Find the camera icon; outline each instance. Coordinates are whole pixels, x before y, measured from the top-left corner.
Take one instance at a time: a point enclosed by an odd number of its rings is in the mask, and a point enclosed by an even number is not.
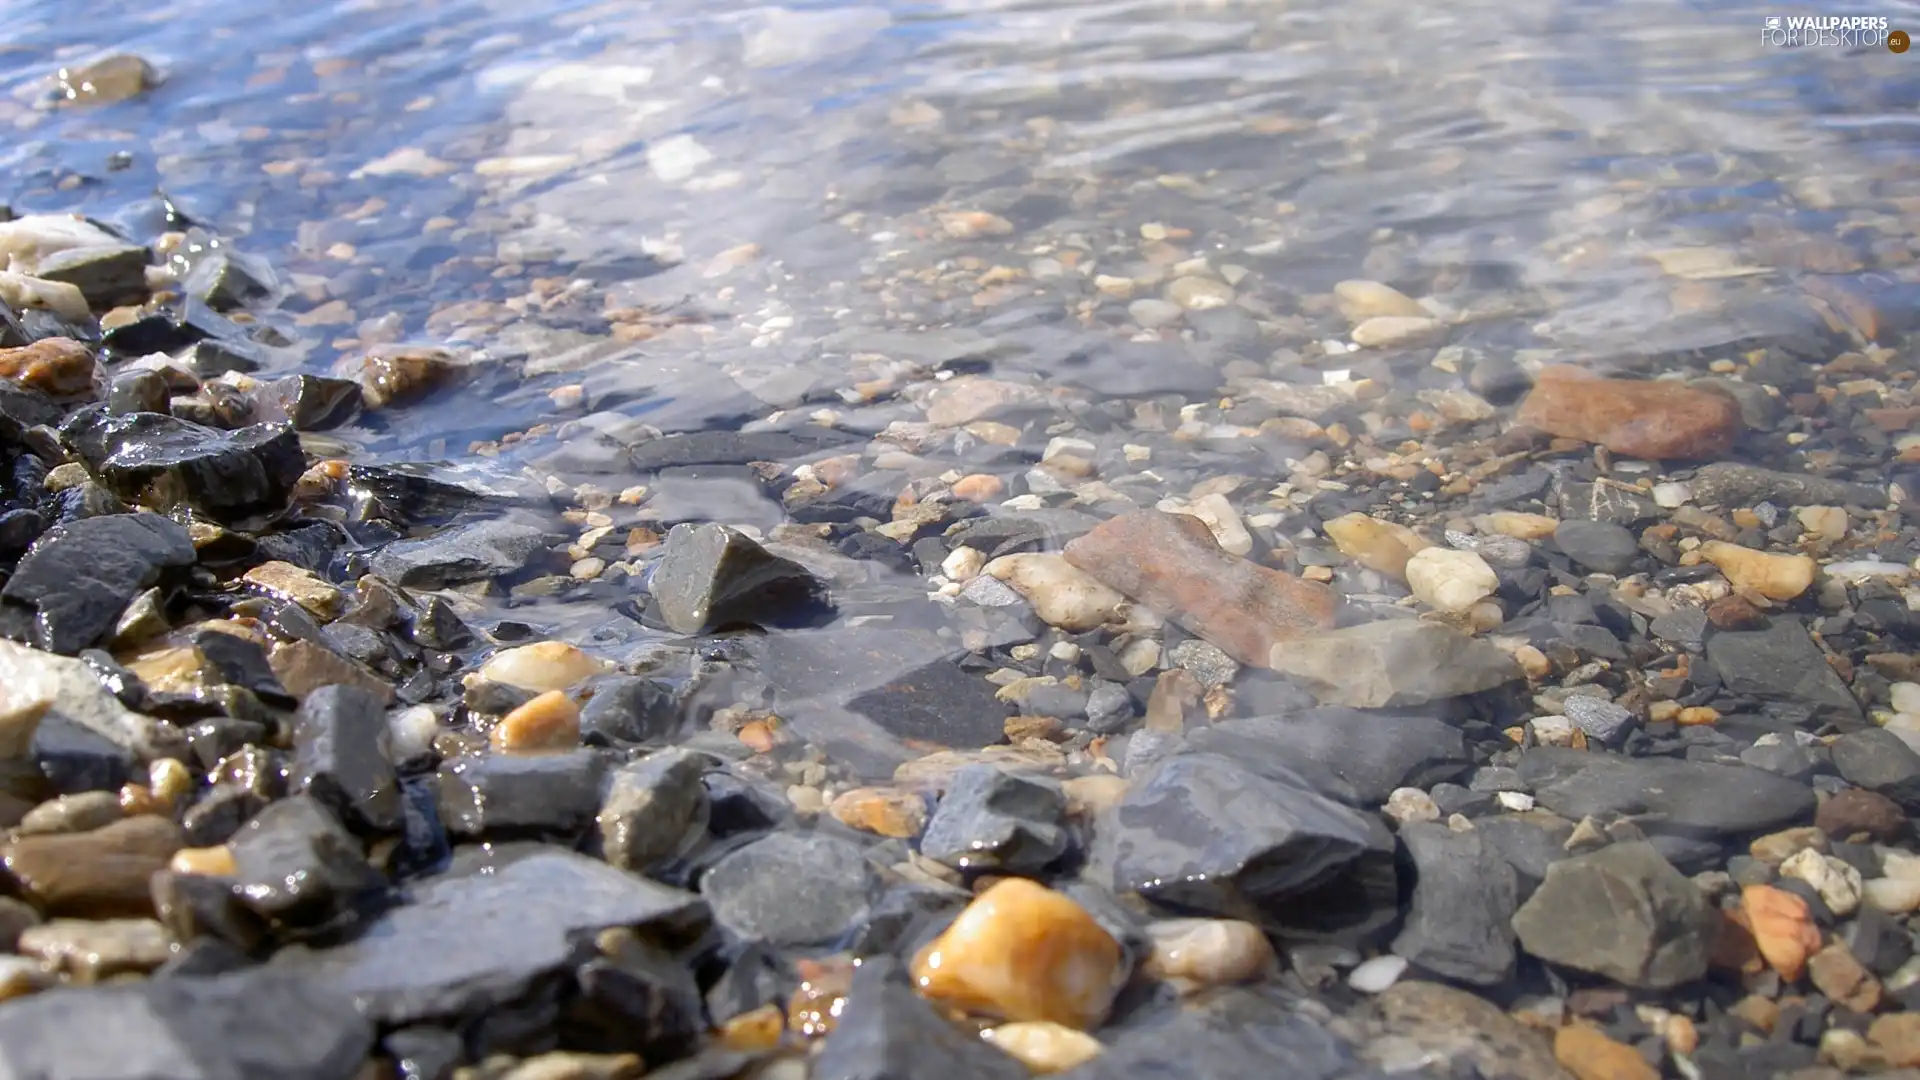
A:
[[[1765,21],[1765,28],[1770,31],[1781,29],[1781,21],[1780,17],[1767,17]]]

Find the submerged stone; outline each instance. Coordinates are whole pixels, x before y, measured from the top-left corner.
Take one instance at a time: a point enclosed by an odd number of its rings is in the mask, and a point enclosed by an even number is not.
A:
[[[681,525],[669,531],[660,560],[652,566],[649,589],[663,622],[676,633],[692,635],[738,625],[775,625],[807,612],[825,598],[825,585],[803,566],[773,554],[737,530],[719,524]]]
[[[98,405],[77,413],[61,426],[61,439],[102,483],[120,497],[164,509],[184,504],[223,521],[254,514],[276,512],[284,507],[307,464],[296,431],[289,425],[257,424],[228,433],[156,413],[110,414]]]
[[[0,594],[2,599],[35,607],[35,642],[48,651],[70,655],[97,643],[112,630],[130,601],[170,573],[183,570],[195,563],[195,550],[186,529],[160,514],[136,513],[89,518],[50,528],[21,560]]]

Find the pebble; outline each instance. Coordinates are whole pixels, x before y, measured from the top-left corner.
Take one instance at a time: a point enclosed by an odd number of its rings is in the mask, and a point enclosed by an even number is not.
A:
[[[1883,992],[1880,982],[1865,968],[1843,942],[1835,941],[1811,957],[1808,964],[1809,981],[1830,999],[1858,1013],[1871,1014],[1881,1003]]]
[[[987,561],[985,554],[973,547],[961,546],[949,553],[941,562],[941,574],[951,581],[963,584],[971,580],[981,572]]]
[[[1362,566],[1401,581],[1406,580],[1406,567],[1415,554],[1432,546],[1407,527],[1373,518],[1357,512],[1330,519],[1321,525],[1328,538],[1334,542],[1336,549]]]
[[[1744,427],[1739,410],[1733,398],[1666,380],[1648,381],[1600,378],[1577,366],[1556,365],[1543,368],[1516,415],[1516,423],[1557,436],[1602,445],[1617,455],[1648,460],[1692,460],[1724,457]]]
[[[1797,981],[1805,970],[1807,961],[1821,946],[1821,935],[1804,900],[1790,892],[1766,885],[1746,885],[1742,891],[1741,914],[1761,956],[1787,982]]]
[[[1223,282],[1209,278],[1194,276],[1177,278],[1169,284],[1167,291],[1168,299],[1186,310],[1201,311],[1225,307],[1235,300],[1234,290]]]
[[[1051,553],[1023,553],[1003,556],[985,564],[981,573],[1006,584],[1028,601],[1043,621],[1055,627],[1075,632],[1087,631],[1111,622],[1121,621],[1127,598],[1095,577],[1072,565],[1064,555]]]
[[[27,812],[14,831],[17,836],[24,836],[89,832],[119,820],[125,815],[118,796],[112,792],[99,791],[60,796],[42,803]]]
[[[1442,322],[1429,316],[1409,316],[1383,315],[1366,319],[1353,328],[1351,336],[1354,343],[1362,348],[1386,348],[1413,345],[1436,337],[1446,328]]]
[[[1429,314],[1418,302],[1386,284],[1373,280],[1355,279],[1338,282],[1333,289],[1343,316],[1356,325],[1374,317],[1393,316],[1411,318],[1429,318]]]
[[[1797,508],[1795,515],[1807,533],[1817,539],[1831,543],[1844,540],[1848,533],[1849,523],[1847,512],[1843,507],[1814,505]]]
[[[183,848],[174,853],[168,865],[169,870],[177,874],[192,874],[216,877],[231,877],[235,872],[235,862],[231,849],[223,845],[195,848]]]
[[[1803,881],[1812,886],[1835,916],[1843,918],[1852,915],[1860,903],[1863,885],[1859,871],[1844,861],[1807,847],[1781,863],[1780,871],[1783,876]]]
[[[1599,1029],[1588,1024],[1576,1023],[1559,1029],[1554,1038],[1554,1053],[1557,1060],[1578,1080],[1659,1080],[1661,1073],[1644,1060],[1636,1049],[1612,1039]]]
[[[1129,303],[1127,310],[1130,318],[1144,329],[1152,330],[1167,326],[1179,321],[1183,317],[1184,313],[1180,305],[1172,301],[1153,298],[1140,298]]]
[[[1408,969],[1410,963],[1406,958],[1391,954],[1383,954],[1369,959],[1356,966],[1348,976],[1347,985],[1356,992],[1370,995],[1383,993],[1394,985]]]
[[[1920,1013],[1901,1012],[1886,1014],[1875,1019],[1867,1030],[1867,1039],[1883,1052],[1888,1064],[1896,1068],[1920,1067]]]
[[[936,1002],[966,1011],[1017,1021],[1046,1020],[1083,1030],[1096,1026],[1105,1015],[1125,975],[1121,945],[1070,897],[1023,878],[1006,878],[981,893],[942,934],[913,957],[912,974],[921,993]]]
[[[925,827],[928,815],[925,801],[919,794],[899,789],[866,787],[849,790],[835,797],[827,806],[827,812],[836,820],[850,827],[881,836],[899,839],[911,839],[919,836]]]
[[[1438,611],[1453,613],[1465,612],[1498,590],[1499,580],[1493,569],[1475,552],[1436,547],[1429,547],[1411,556],[1405,568],[1407,582],[1415,598]]]
[[[1797,598],[1812,585],[1817,568],[1815,561],[1806,555],[1763,552],[1716,540],[1705,542],[1698,550],[1701,557],[1715,565],[1735,588],[1751,590],[1770,600],[1784,602]]]
[[[1250,922],[1228,919],[1181,918],[1152,922],[1145,928],[1150,948],[1143,967],[1147,974],[1160,979],[1177,980],[1196,987],[1218,986],[1250,981],[1273,970],[1278,960],[1266,933]]]
[[[1035,1074],[1048,1075],[1070,1071],[1097,1058],[1105,1049],[1099,1041],[1086,1033],[1060,1024],[1046,1021],[1025,1021],[998,1025],[983,1032],[982,1037],[1022,1063]]]
[[[495,654],[479,669],[478,676],[488,681],[538,692],[565,690],[608,669],[604,662],[565,642],[547,641],[507,649]]]
[[[15,947],[20,954],[38,959],[44,968],[68,975],[77,983],[93,983],[116,974],[149,972],[168,961],[175,951],[174,941],[162,925],[151,919],[109,919],[99,920],[57,919],[23,930]]]
[[[1825,799],[1816,810],[1815,824],[1832,838],[1844,840],[1861,833],[1882,842],[1894,840],[1905,832],[1907,825],[1906,812],[1891,799],[1878,793],[1858,788],[1850,788]]]
[[[496,750],[513,753],[527,753],[574,749],[580,742],[580,709],[563,690],[548,690],[512,710],[500,719],[490,734],[490,742]]]
[[[336,618],[344,608],[345,598],[339,589],[307,570],[282,561],[269,561],[247,571],[243,578],[247,583],[270,595],[296,603],[324,622]]]
[[[1402,787],[1394,790],[1389,796],[1382,811],[1397,824],[1402,825],[1417,822],[1432,822],[1440,820],[1442,815],[1439,807],[1428,793],[1418,788]]]
[[[952,490],[955,497],[971,503],[980,504],[991,502],[1001,497],[1005,492],[1005,483],[995,476],[988,474],[973,474],[963,477],[954,483]]]

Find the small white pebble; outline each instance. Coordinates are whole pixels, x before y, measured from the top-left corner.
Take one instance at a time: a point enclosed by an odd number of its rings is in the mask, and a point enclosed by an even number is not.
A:
[[[1357,992],[1368,994],[1379,994],[1393,986],[1404,973],[1409,965],[1405,958],[1389,954],[1372,958],[1362,963],[1351,972],[1347,980],[1349,987]]]
[[[1503,791],[1496,794],[1496,801],[1506,810],[1516,812],[1525,812],[1533,810],[1535,806],[1535,800],[1533,796],[1520,792]]]

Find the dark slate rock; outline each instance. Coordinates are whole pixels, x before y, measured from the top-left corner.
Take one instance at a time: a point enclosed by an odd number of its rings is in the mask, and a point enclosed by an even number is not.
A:
[[[373,1044],[373,1026],[358,1013],[350,996],[277,972],[254,970],[213,977],[177,977],[120,985],[58,990],[15,999],[0,1007],[0,1073],[25,1080],[257,1080],[349,1080],[358,1075]]]
[[[678,696],[670,686],[658,680],[634,676],[611,676],[588,684],[591,696],[581,710],[582,737],[596,737],[616,743],[647,743],[667,740],[678,730],[683,715]]]
[[[1439,823],[1411,823],[1402,828],[1399,835],[1414,867],[1414,891],[1402,930],[1392,943],[1392,952],[1427,970],[1455,980],[1480,985],[1499,985],[1512,975],[1517,957],[1511,920],[1519,902],[1517,876],[1497,847],[1486,842],[1476,831],[1457,832]]]
[[[773,554],[736,529],[712,523],[700,525],[681,524],[668,531],[661,557],[651,568],[648,587],[661,620],[676,633],[694,635],[735,626],[781,625],[799,617],[812,617],[826,594],[826,585],[801,565]]]
[[[421,601],[408,626],[408,634],[412,641],[425,648],[452,652],[466,647],[474,643],[474,633],[445,598],[437,595],[429,595]]]
[[[232,252],[209,251],[196,258],[183,284],[187,292],[217,311],[229,311],[270,293],[271,272],[264,266],[257,264],[249,258]]]
[[[396,832],[401,826],[401,798],[385,710],[380,699],[362,687],[340,684],[314,689],[300,705],[294,724],[294,753],[288,778],[291,788],[311,794],[356,828],[375,833]]]
[[[285,424],[255,424],[229,433],[152,412],[113,416],[97,405],[73,415],[61,428],[61,439],[98,480],[122,498],[134,500],[153,490],[169,503],[183,503],[223,522],[283,509],[306,465],[297,433]]]
[[[285,414],[287,422],[299,431],[322,431],[337,427],[351,420],[360,410],[362,403],[360,383],[354,381],[302,373],[281,377],[266,385],[266,395]]]
[[[858,440],[857,433],[819,427],[792,431],[748,433],[717,431],[671,434],[633,446],[630,451],[631,467],[639,472],[655,472],[665,468],[710,465],[744,465],[761,461],[785,463]]]
[[[849,842],[821,834],[803,835],[781,832],[756,840],[722,857],[702,877],[699,890],[711,905],[716,922],[736,938],[789,947],[830,943],[856,927],[869,913],[877,878],[860,848]]]
[[[1708,620],[1704,610],[1697,608],[1680,608],[1667,614],[1655,617],[1649,624],[1649,631],[1657,638],[1696,652],[1702,649],[1708,633]]]
[[[268,804],[267,800],[257,792],[230,784],[216,784],[206,790],[181,818],[190,846],[207,847],[226,843],[235,836],[243,825]]]
[[[55,795],[100,790],[116,790],[131,778],[141,759],[135,751],[56,711],[50,711],[42,719],[34,733],[31,749],[33,760]]]
[[[1577,565],[1596,572],[1613,575],[1626,574],[1641,554],[1636,534],[1622,526],[1611,522],[1573,519],[1563,521],[1555,528],[1554,543]]]
[[[1440,720],[1418,715],[1324,706],[1288,716],[1233,719],[1189,732],[1188,741],[1192,748],[1238,758],[1252,749],[1247,743],[1272,747],[1309,779],[1328,774],[1351,786],[1353,804],[1371,809],[1384,803],[1394,789],[1406,786],[1425,788],[1461,776],[1472,764],[1461,730]],[[1330,794],[1323,784],[1315,787]]]
[[[985,553],[989,559],[1012,553],[1062,549],[1069,542],[1090,531],[1101,523],[1103,519],[1077,510],[1062,507],[966,519],[949,528],[945,536],[950,550],[962,546],[970,546]]]
[[[465,1041],[459,1034],[444,1027],[417,1025],[392,1032],[382,1040],[382,1048],[392,1060],[401,1080],[451,1080],[455,1069],[467,1056]]]
[[[1879,727],[1842,735],[1829,748],[1835,770],[1848,782],[1891,799],[1910,813],[1920,812],[1920,756],[1895,734]]]
[[[858,969],[839,1019],[812,1065],[811,1080],[1027,1080],[1028,1068],[984,1039],[966,1034],[940,1014],[906,984],[897,961],[884,957],[867,957]]]
[[[1775,616],[1767,629],[1717,632],[1707,641],[1706,654],[1730,693],[1764,701],[1811,707],[1817,719],[1847,728],[1857,728],[1865,724],[1862,708],[1797,619]]]
[[[296,927],[324,924],[385,889],[385,880],[361,855],[361,846],[320,803],[307,796],[293,796],[270,804],[252,817],[229,843],[235,863],[235,885],[250,908],[277,922]]]
[[[1065,794],[1058,784],[1046,778],[1015,776],[986,764],[957,769],[919,842],[925,856],[960,869],[1026,873],[1037,872],[1065,854],[1070,841],[1063,824],[1066,808]]]
[[[1326,1025],[1291,1008],[1288,1003],[1269,992],[1231,988],[1201,999],[1157,1023],[1138,1023],[1114,1038],[1106,1051],[1089,1063],[1057,1075],[1062,1080],[1245,1080],[1250,1077],[1283,1075],[1290,1080],[1328,1080],[1378,1075],[1365,1068],[1352,1048],[1328,1030]]]
[[[534,983],[590,957],[592,934],[611,927],[652,928],[671,935],[696,934],[708,916],[699,896],[614,869],[598,861],[560,849],[537,847],[522,851],[508,846],[485,851],[441,875],[415,883],[406,903],[381,915],[354,942],[324,950],[285,949],[274,960],[313,986],[348,994],[359,1001],[369,1018],[383,1025],[398,1025],[445,1017],[467,1017],[520,1000]]]
[[[181,942],[212,940],[229,946],[243,957],[257,952],[269,937],[270,929],[262,917],[249,908],[226,879],[198,874],[181,874],[165,869],[150,878],[151,895],[157,919]]]
[[[1754,768],[1661,758],[1627,758],[1583,751],[1542,748],[1525,752],[1519,763],[1521,775],[1534,789],[1539,805],[1576,822],[1584,816],[1653,815],[1642,827],[1652,830],[1724,836],[1774,831],[1810,819],[1816,802],[1808,786]]]
[[[1250,770],[1232,758],[1192,752],[1163,760],[1137,780],[1095,834],[1103,847],[1110,846],[1113,887],[1176,908],[1270,923],[1265,909],[1328,880],[1361,855],[1373,837],[1371,821],[1310,789],[1304,781],[1291,783]]]
[[[124,245],[73,248],[48,254],[39,260],[33,271],[34,276],[47,280],[71,284],[78,288],[93,310],[102,311],[124,304],[141,302],[148,294],[146,276],[149,254],[145,247],[128,244]]]
[[[599,808],[606,760],[598,751],[581,750],[562,754],[530,755],[489,755],[448,761],[440,766],[438,810],[446,829],[455,836],[474,837],[497,833],[571,834],[585,828]]]
[[[1518,900],[1523,903],[1538,886],[1552,864],[1569,856],[1564,846],[1572,833],[1573,825],[1553,815],[1529,815],[1494,815],[1475,822],[1475,831],[1487,845],[1497,852],[1515,872],[1518,889]]]
[[[1550,867],[1543,883],[1513,917],[1513,927],[1526,951],[1549,962],[1608,977],[1632,987],[1665,988],[1696,980],[1705,974],[1720,920],[1697,886],[1677,870],[1648,842],[1617,843],[1593,853],[1562,860]]]
[[[208,340],[195,341],[179,358],[186,368],[201,380],[214,380],[228,373],[252,374],[261,368],[265,352],[242,339]]]
[[[405,462],[381,466],[350,466],[348,485],[358,519],[382,519],[405,525],[445,524],[462,515],[483,512],[552,510],[554,500],[544,487],[530,477],[473,470],[435,462]]]
[[[71,655],[96,643],[111,630],[130,601],[169,573],[193,566],[195,550],[186,529],[160,514],[134,513],[84,519],[50,529],[21,560],[0,594],[0,598],[36,608],[35,644],[48,651]]]
[[[1732,508],[1746,507],[1762,501],[1790,507],[1810,505],[1853,505],[1871,509],[1885,506],[1887,499],[1886,487],[1853,483],[1799,473],[1791,473],[1738,463],[1723,462],[1705,465],[1695,473],[1690,485],[1698,502]]]
[[[637,936],[620,935],[616,947],[578,967],[576,975],[580,995],[569,1003],[561,1020],[571,1045],[593,1052],[637,1052],[653,1063],[678,1059],[697,1049],[704,1028],[702,992],[690,968],[666,950]]]
[[[202,630],[193,635],[192,641],[210,671],[221,683],[245,689],[274,704],[292,707],[296,702],[280,683],[271,667],[266,650],[254,641],[214,630]]]
[[[164,377],[157,372],[149,370],[125,371],[114,377],[109,387],[106,399],[107,412],[117,416],[144,412],[162,412],[166,410],[170,396],[170,390]]]
[[[549,538],[545,530],[530,523],[506,519],[489,519],[437,531],[421,538],[396,541],[386,545],[370,560],[369,571],[402,587],[428,589],[441,588],[513,574],[525,569],[548,545]]]
[[[793,807],[780,789],[763,781],[745,778],[728,771],[709,772],[703,779],[710,805],[709,829],[717,838],[767,831],[788,822],[794,815]]]
[[[681,747],[657,752],[623,766],[613,774],[606,798],[596,819],[605,860],[619,868],[641,873],[656,862],[679,853],[703,831],[710,812],[703,777],[711,763],[706,756]]]

